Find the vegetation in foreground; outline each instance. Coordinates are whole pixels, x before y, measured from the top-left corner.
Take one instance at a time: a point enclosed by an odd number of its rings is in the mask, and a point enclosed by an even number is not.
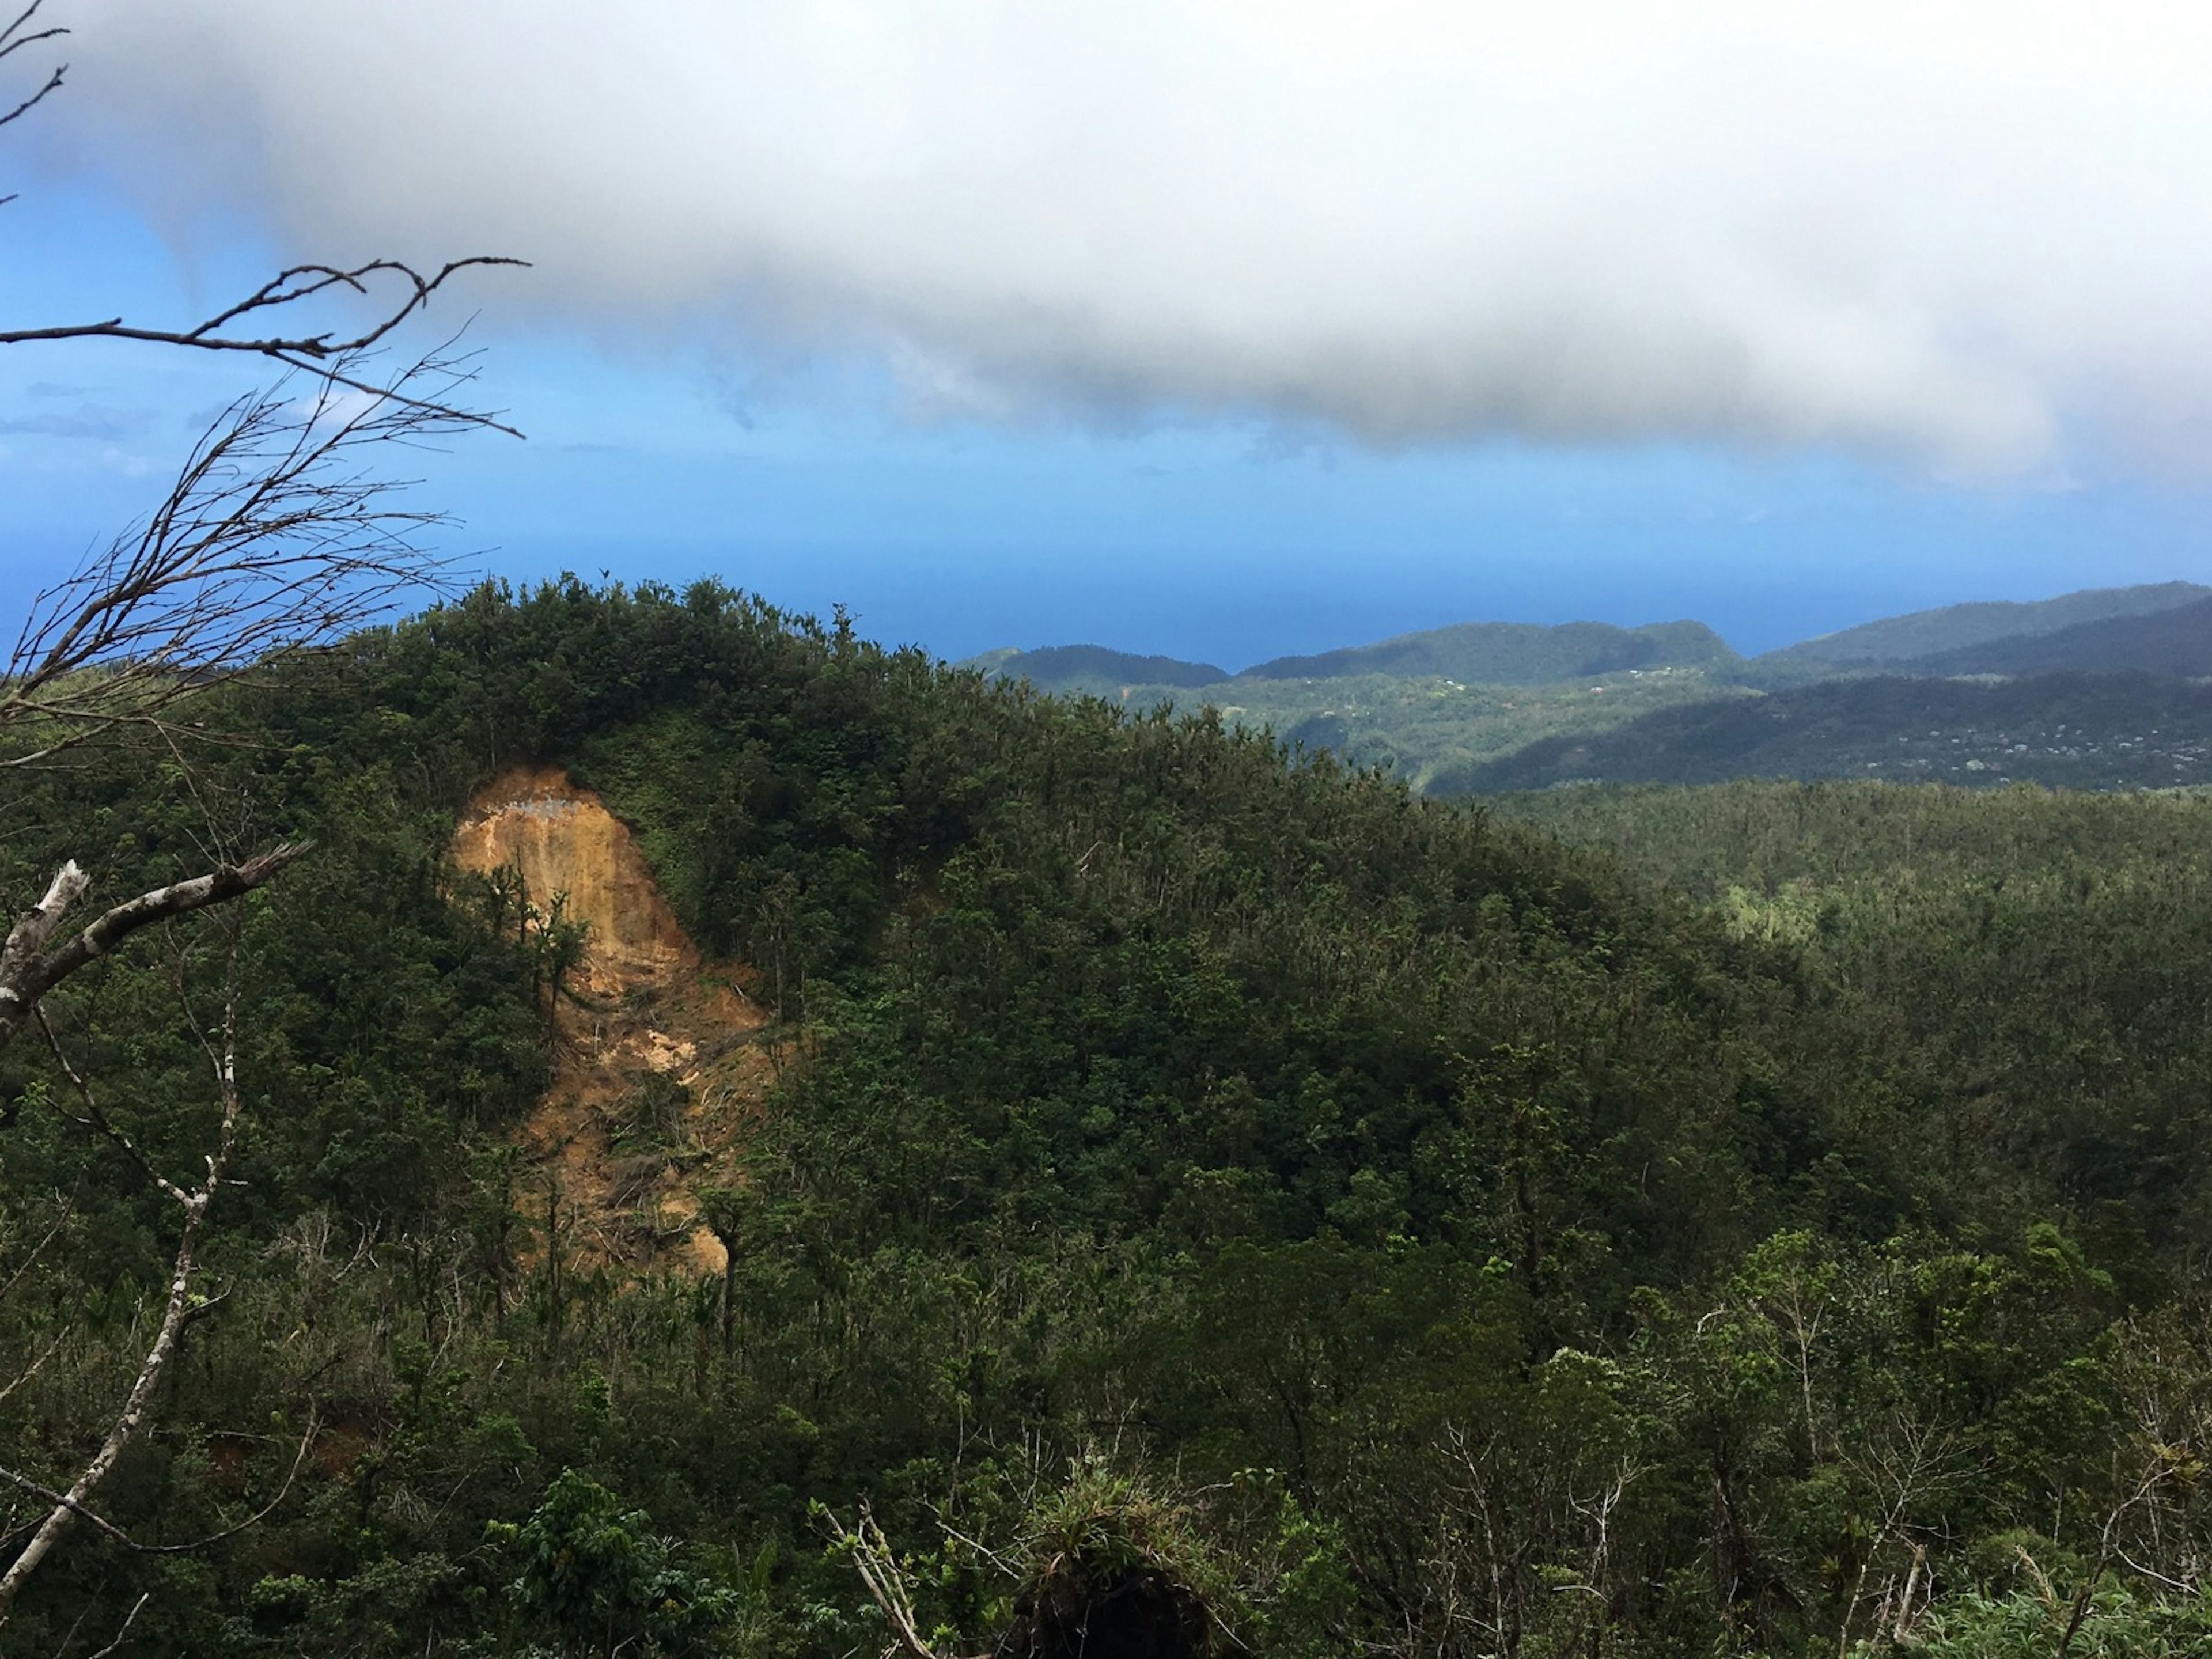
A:
[[[1561,794],[1491,812],[1453,808],[1224,725],[1053,700],[790,619],[719,588],[627,595],[563,584],[516,599],[485,590],[276,687],[238,686],[201,705],[222,737],[194,765],[113,747],[14,793],[0,878],[20,901],[62,853],[96,848],[101,889],[135,892],[195,858],[202,839],[313,836],[318,851],[241,906],[140,942],[49,998],[59,1043],[151,1162],[182,1170],[217,1103],[180,1006],[238,938],[245,1134],[211,1222],[210,1300],[104,1504],[14,1607],[10,1650],[89,1654],[137,1607],[120,1651],[343,1654],[972,1652],[1011,1632],[1046,1653],[1085,1598],[1127,1590],[1192,1653],[2179,1655],[2206,1636],[2205,1043],[2212,809],[2197,801],[1883,788]],[[728,1285],[565,1259],[511,1131],[548,1074],[549,940],[447,866],[453,819],[480,781],[518,760],[563,763],[633,823],[692,937],[761,970],[788,1064],[716,1219],[736,1245]],[[50,1485],[106,1430],[165,1285],[172,1215],[41,1049],[6,1050],[0,1462]],[[1522,810],[1663,870],[1677,887],[1513,818]]]

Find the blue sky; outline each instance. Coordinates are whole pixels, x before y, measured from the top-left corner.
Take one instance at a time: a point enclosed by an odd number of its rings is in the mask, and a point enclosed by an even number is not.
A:
[[[631,264],[520,210],[490,225],[502,250],[551,253],[533,271],[481,273],[436,314],[483,348],[483,393],[530,436],[473,435],[444,457],[405,457],[423,501],[464,520],[446,539],[487,572],[526,580],[568,569],[633,580],[715,574],[800,610],[849,605],[867,633],[958,657],[995,646],[1086,641],[1239,665],[1457,620],[1705,620],[1748,652],[1905,608],[2179,577],[2212,581],[2212,516],[2203,471],[2169,463],[2194,432],[2195,361],[2177,351],[2178,416],[2143,444],[2115,413],[2162,405],[2164,370],[2107,328],[2071,357],[2029,329],[1990,361],[1912,362],[1845,397],[1820,383],[1819,330],[1726,343],[1754,369],[1721,397],[1658,349],[1626,379],[1563,367],[1572,398],[1551,401],[1548,362],[1583,363],[1626,339],[1613,299],[1476,323],[1440,310],[1466,361],[1431,378],[1379,333],[1370,359],[1340,374],[1307,349],[1309,311],[1339,332],[1362,325],[1358,290],[1285,289],[1306,309],[1254,345],[1237,313],[1212,337],[1194,333],[1212,263],[1141,269],[1128,283],[1167,286],[1140,313],[1085,295],[1083,327],[1044,326],[1006,346],[1028,303],[926,242],[892,249],[940,266],[925,298],[852,300],[792,319],[844,278],[799,271],[763,301],[752,249],[647,254],[688,274],[681,295],[625,291]],[[126,72],[94,55],[52,125],[4,175],[23,197],[0,212],[0,315],[23,325],[124,312],[140,320],[183,319],[301,252],[349,258],[447,234],[440,219],[299,207],[281,170],[250,190],[179,190],[142,152],[184,153],[221,123],[186,100],[171,112],[182,142],[99,125]],[[32,586],[149,504],[199,422],[255,380],[238,365],[100,343],[0,349],[0,599],[15,605]],[[825,208],[799,231],[746,218],[729,235],[807,245],[858,234]],[[1692,340],[1702,299],[1679,296],[1649,318],[1650,332]],[[292,155],[321,140],[297,111],[258,117]],[[1532,371],[1512,343],[1541,325],[1565,343]],[[2106,249],[2067,288],[2136,280]],[[1219,361],[1200,374],[1159,343],[1193,340]],[[1886,348],[1863,330],[1830,380]],[[1165,245],[1190,222],[1164,207],[1151,225]],[[874,248],[852,241],[823,267],[842,272]],[[2195,254],[2152,252],[2165,283]],[[1024,278],[1052,295],[1058,268]]]

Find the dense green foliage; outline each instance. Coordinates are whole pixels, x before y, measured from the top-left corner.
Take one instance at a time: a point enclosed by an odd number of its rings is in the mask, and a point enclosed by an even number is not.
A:
[[[1261,1654],[1795,1655],[1922,1642],[1937,1654],[2184,1652],[2209,1621],[2195,1577],[2212,1528],[2197,1474],[2212,1390],[2203,1301],[2208,836],[2193,805],[1870,790],[1544,797],[1524,810],[1656,863],[1684,891],[1497,813],[1443,805],[1226,723],[1048,697],[788,618],[715,587],[622,595],[566,584],[515,599],[486,590],[281,684],[205,705],[239,744],[196,754],[196,774],[118,750],[17,791],[1,878],[18,902],[70,853],[116,892],[191,862],[197,839],[313,834],[319,853],[235,917],[247,1007],[251,1156],[219,1209],[211,1308],[102,1510],[143,1541],[186,1542],[246,1520],[273,1496],[311,1426],[298,1478],[268,1517],[198,1552],[150,1556],[81,1528],[27,1593],[7,1633],[23,1652],[91,1652],[146,1590],[124,1652],[337,1655],[880,1651],[884,1632],[851,1566],[863,1501],[902,1561],[923,1632],[969,1652],[1017,1620],[1048,1623],[1054,1583],[1170,1580],[1228,1637]],[[736,1243],[726,1328],[717,1281],[562,1267],[511,1127],[546,1075],[544,945],[443,865],[446,836],[473,787],[515,760],[562,762],[630,821],[693,936],[756,967],[792,1060],[714,1221]],[[75,1122],[53,1065],[22,1043],[7,1052],[0,1278],[31,1262],[0,1310],[7,1376],[52,1353],[0,1406],[0,1462],[52,1483],[95,1441],[135,1367],[173,1224],[125,1162]],[[204,1000],[234,918],[220,915],[142,945],[55,1000],[57,1027],[152,1155],[185,1165],[204,1134],[210,1094],[176,985]]]

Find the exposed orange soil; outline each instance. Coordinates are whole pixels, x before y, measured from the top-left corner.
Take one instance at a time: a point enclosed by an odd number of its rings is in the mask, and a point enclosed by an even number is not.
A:
[[[722,1269],[723,1248],[696,1219],[698,1190],[732,1181],[734,1153],[772,1081],[771,1057],[761,1041],[769,1015],[747,994],[750,969],[703,961],[666,903],[629,828],[557,767],[511,769],[479,793],[456,833],[453,854],[459,868],[488,875],[505,866],[519,869],[531,903],[542,910],[565,894],[565,915],[588,927],[577,999],[563,999],[555,1015],[558,1041],[553,1083],[520,1132],[561,1205],[564,1257],[577,1265],[686,1263],[704,1273]],[[656,1078],[673,1079],[689,1092],[674,1121],[648,1131],[638,1109]]]

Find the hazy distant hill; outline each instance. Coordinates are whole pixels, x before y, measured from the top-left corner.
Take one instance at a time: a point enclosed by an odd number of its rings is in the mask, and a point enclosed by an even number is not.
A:
[[[2081,591],[2040,602],[1981,602],[1959,605],[1886,618],[1803,641],[1754,659],[1757,665],[1837,664],[1840,665],[1910,665],[1919,672],[1923,659],[2010,639],[2045,635],[2109,619],[2142,617],[2212,600],[2212,588],[2181,580],[2160,584]]]
[[[1993,683],[1890,676],[1832,680],[1771,694],[1662,710],[1604,733],[1548,737],[1503,758],[1435,775],[1430,787],[1438,793],[1520,791],[1578,781],[1698,784],[1736,779],[1850,777],[1975,784],[2029,781],[2071,788],[2103,789],[2212,784],[2212,687],[2151,675],[2065,674]]]
[[[1024,651],[1011,648],[988,653],[962,665],[1012,678],[1026,678],[1042,690],[1081,691],[1112,698],[1131,685],[1186,688],[1216,684],[1229,678],[1224,671],[1210,664],[1188,662],[1161,655],[1140,655],[1091,645],[1075,645]]]
[[[1692,621],[1650,625],[1465,623],[1309,656],[1277,658],[1229,679],[1216,665],[1082,646],[992,653],[967,665],[1060,692],[1084,691],[1140,706],[1211,704],[1228,720],[1363,766],[1385,766],[1425,793],[1449,793],[1540,787],[1570,780],[1687,783],[1747,777],[1929,778],[1978,784],[2014,778],[2090,789],[2212,782],[2212,697],[2185,681],[2212,675],[2212,587],[2180,582],[2073,593],[2044,602],[1966,605],[1881,620],[1745,662],[1710,629]],[[2006,685],[1960,684],[1959,676],[2008,676]]]
[[[2024,676],[2063,672],[2110,673],[2131,672],[2194,677],[2212,675],[2212,596],[2179,607],[2081,623],[2050,633],[2013,637],[1917,659],[1905,665],[1911,672],[1934,674],[1996,673]]]
[[[1279,658],[1243,671],[1243,679],[1334,678],[1379,674],[1400,677],[1437,677],[1468,684],[1535,685],[1604,674],[1667,666],[1712,668],[1741,660],[1720,637],[1703,623],[1684,621],[1629,629],[1586,621],[1555,626],[1498,623],[1469,623],[1398,636],[1376,644],[1311,655]]]

